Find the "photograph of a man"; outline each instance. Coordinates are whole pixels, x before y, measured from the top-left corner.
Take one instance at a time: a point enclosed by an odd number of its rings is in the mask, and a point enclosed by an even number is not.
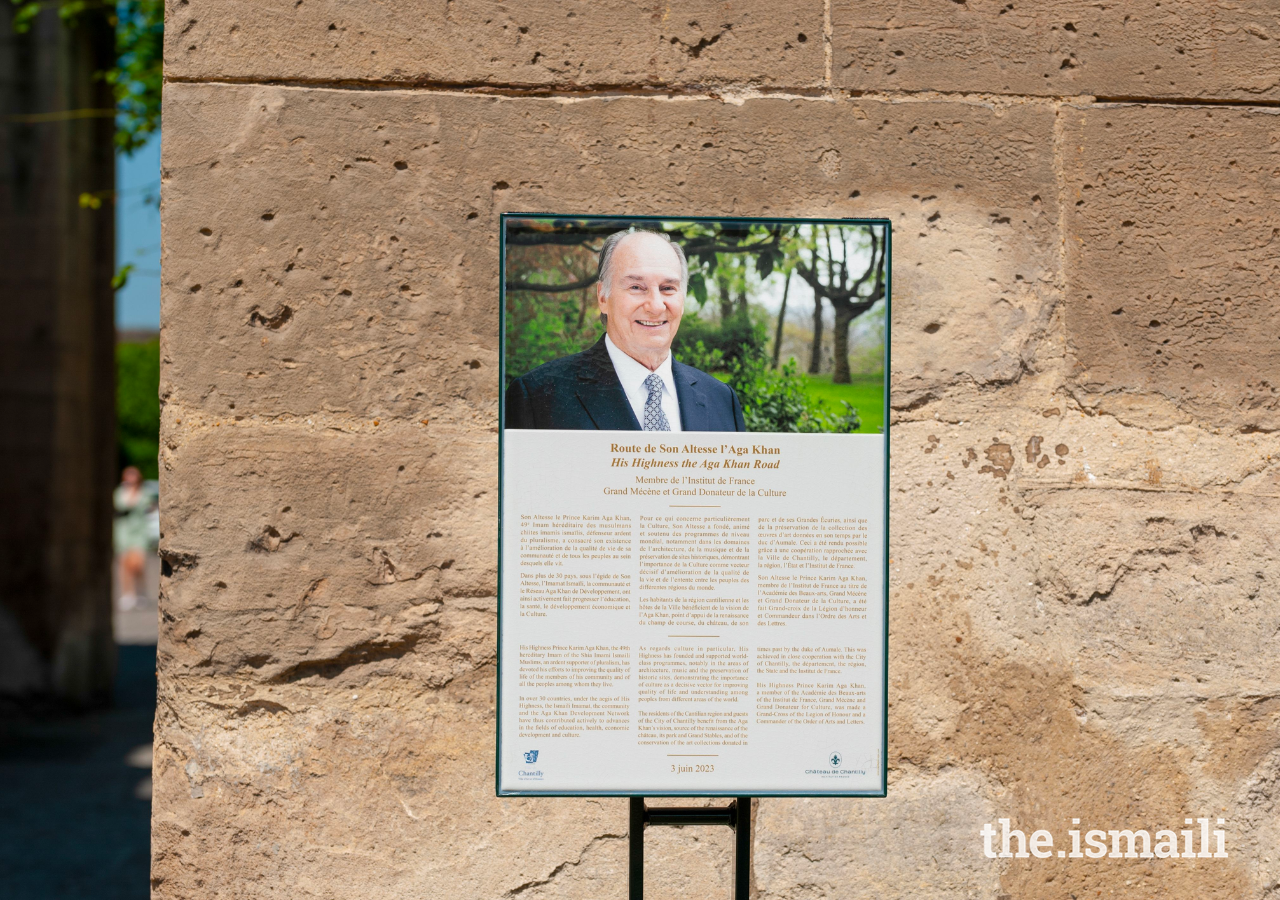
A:
[[[547,362],[511,382],[506,393],[506,428],[542,429],[725,432],[746,431],[742,406],[735,391],[714,377],[674,359],[670,351],[683,315],[689,280],[688,264],[682,248],[661,232],[630,229],[608,235],[600,250],[596,286],[596,306],[605,326],[605,335],[584,351]]]

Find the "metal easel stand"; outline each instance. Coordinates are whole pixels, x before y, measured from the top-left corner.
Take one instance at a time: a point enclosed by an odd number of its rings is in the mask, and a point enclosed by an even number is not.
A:
[[[629,900],[643,900],[644,866],[644,829],[649,826],[726,825],[735,831],[734,873],[733,900],[749,900],[752,843],[751,822],[751,797],[737,797],[726,807],[646,807],[643,797],[632,797],[630,801],[629,854]]]

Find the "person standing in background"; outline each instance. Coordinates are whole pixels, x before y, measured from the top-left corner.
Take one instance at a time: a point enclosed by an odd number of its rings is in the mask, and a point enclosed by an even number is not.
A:
[[[115,552],[117,556],[120,594],[119,605],[122,610],[131,610],[137,605],[139,585],[145,571],[146,553],[153,542],[148,517],[157,504],[158,497],[152,484],[143,482],[140,470],[132,465],[123,470],[121,483],[114,492],[113,498],[115,514],[113,533]]]

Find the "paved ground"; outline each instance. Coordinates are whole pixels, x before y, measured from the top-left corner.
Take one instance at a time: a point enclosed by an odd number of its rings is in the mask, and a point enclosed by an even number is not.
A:
[[[158,555],[152,554],[148,556],[145,574],[142,582],[139,601],[133,610],[121,610],[118,596],[113,598],[115,603],[114,626],[116,643],[120,645],[155,644],[158,636],[158,618],[157,605],[160,565]],[[112,582],[117,585],[116,591],[118,595],[118,578]]]
[[[120,646],[114,707],[100,712],[78,716],[31,713],[20,721],[0,721],[0,897],[10,900],[141,900],[149,897],[150,762],[155,690],[155,646],[141,645]]]

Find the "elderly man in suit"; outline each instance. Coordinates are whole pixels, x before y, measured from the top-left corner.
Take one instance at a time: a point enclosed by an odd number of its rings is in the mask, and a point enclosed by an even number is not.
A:
[[[505,425],[509,428],[672,431],[745,431],[742,407],[734,390],[706,373],[673,360],[670,350],[683,314],[688,278],[688,265],[681,248],[663,233],[629,230],[609,235],[601,249],[596,289],[598,306],[607,333],[586,351],[551,361],[513,381],[506,392]]]

